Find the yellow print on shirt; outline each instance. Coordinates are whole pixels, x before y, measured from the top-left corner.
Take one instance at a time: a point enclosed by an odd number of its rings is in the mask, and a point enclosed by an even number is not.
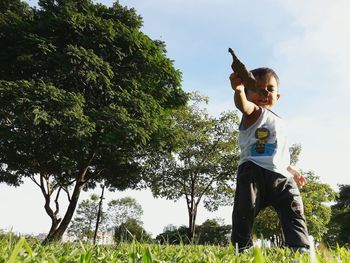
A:
[[[257,138],[257,141],[255,145],[255,150],[257,154],[261,154],[265,153],[265,147],[267,142],[270,135],[270,131],[267,128],[261,127],[255,131],[255,138]]]

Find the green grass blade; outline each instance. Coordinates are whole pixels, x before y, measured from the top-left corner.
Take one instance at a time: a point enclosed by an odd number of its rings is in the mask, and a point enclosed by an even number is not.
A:
[[[265,261],[261,251],[260,248],[256,247],[254,247],[254,249],[253,254],[254,258],[253,262],[256,263],[264,263]]]
[[[13,250],[9,259],[7,262],[8,263],[12,263],[16,262],[16,259],[19,253],[19,252],[23,246],[23,245],[25,241],[26,240],[22,237],[17,243]]]
[[[154,262],[150,251],[149,247],[145,248],[144,250],[142,259],[143,263],[152,263]]]

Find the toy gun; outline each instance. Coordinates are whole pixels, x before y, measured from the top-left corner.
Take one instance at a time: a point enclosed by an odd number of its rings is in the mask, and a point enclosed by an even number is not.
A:
[[[238,75],[242,80],[244,84],[245,88],[246,88],[261,95],[266,98],[268,94],[268,91],[256,87],[256,81],[253,75],[250,71],[248,71],[244,64],[238,59],[234,52],[230,47],[228,50],[230,54],[231,53],[233,60],[231,67],[234,72],[238,74]]]

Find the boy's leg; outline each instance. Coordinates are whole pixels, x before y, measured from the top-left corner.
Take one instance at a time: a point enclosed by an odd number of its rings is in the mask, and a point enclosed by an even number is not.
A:
[[[255,216],[256,216],[260,209],[260,190],[261,180],[258,178],[262,178],[261,173],[261,168],[258,166],[250,162],[246,162],[239,167],[237,179],[237,183],[234,203],[234,207],[232,217],[232,232],[231,239],[233,246],[237,246],[241,250],[248,247],[252,246],[251,234]]]
[[[274,206],[279,216],[283,232],[284,239],[286,246],[296,248],[309,247],[308,234],[304,212],[303,203],[300,194],[299,190],[293,178],[285,178],[285,182],[280,182],[283,186],[284,189],[281,191],[280,196],[276,199],[280,201],[276,204]]]

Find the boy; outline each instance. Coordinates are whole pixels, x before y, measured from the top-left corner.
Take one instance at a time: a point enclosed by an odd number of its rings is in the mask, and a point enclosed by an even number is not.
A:
[[[271,110],[280,97],[279,88],[279,79],[276,73],[270,68],[259,68],[251,71],[256,80],[256,89],[246,89],[242,81],[235,72],[230,75],[231,87],[235,91],[234,98],[235,105],[243,113],[239,131],[239,140],[241,152],[237,178],[237,184],[234,204],[231,242],[241,250],[252,245],[251,234],[254,220],[260,210],[268,206],[273,206],[279,217],[282,228],[285,245],[294,250],[300,249],[302,251],[309,247],[308,234],[303,209],[303,205],[298,187],[302,187],[306,182],[305,178],[295,169],[289,165],[290,161],[290,156],[284,131],[282,119],[275,115]]]

